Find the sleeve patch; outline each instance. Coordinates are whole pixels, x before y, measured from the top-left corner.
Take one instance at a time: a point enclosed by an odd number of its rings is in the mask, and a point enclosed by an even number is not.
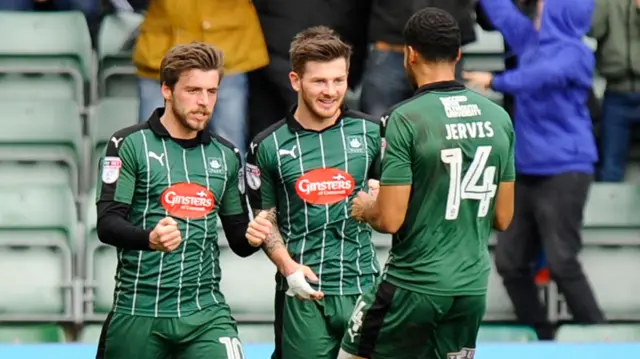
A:
[[[246,166],[246,171],[247,183],[250,188],[254,190],[258,190],[260,188],[261,184],[261,180],[260,178],[261,174],[260,170],[256,165],[248,164]]]
[[[112,184],[116,182],[119,177],[120,173],[120,169],[122,166],[122,160],[118,157],[108,157],[108,156],[103,159],[102,177],[102,181],[107,184]]]
[[[241,167],[238,171],[238,188],[239,192],[243,195],[245,194],[245,173],[244,175],[245,170]]]

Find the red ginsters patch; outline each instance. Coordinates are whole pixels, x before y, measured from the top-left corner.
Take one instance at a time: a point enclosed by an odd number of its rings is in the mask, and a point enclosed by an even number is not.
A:
[[[213,193],[203,186],[193,183],[183,183],[173,184],[162,193],[161,200],[162,205],[169,215],[186,219],[195,219],[202,218],[211,212],[214,207],[215,201]]]
[[[354,191],[355,185],[353,177],[348,172],[333,168],[323,168],[310,171],[299,178],[296,183],[296,191],[299,197],[308,203],[321,205],[326,204],[332,204],[343,200],[349,196]]]

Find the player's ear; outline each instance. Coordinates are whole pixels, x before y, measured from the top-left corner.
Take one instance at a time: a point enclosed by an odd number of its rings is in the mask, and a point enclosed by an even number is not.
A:
[[[301,76],[297,73],[293,71],[292,71],[289,73],[289,77],[292,88],[297,92],[299,92],[301,87]]]
[[[162,95],[165,100],[166,101],[170,99],[172,94],[172,92],[171,88],[168,87],[166,83],[162,83],[161,90]]]
[[[462,51],[460,47],[458,50],[458,52],[456,58],[456,63],[459,62],[462,56]]]
[[[417,62],[417,56],[418,54],[413,47],[409,46],[405,46],[405,62],[407,65],[414,64]]]

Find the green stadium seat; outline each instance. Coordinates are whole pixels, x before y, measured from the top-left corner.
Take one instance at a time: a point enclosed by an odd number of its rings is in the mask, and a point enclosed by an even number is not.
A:
[[[494,261],[492,257],[491,262],[491,269],[489,279],[489,283],[486,298],[486,308],[484,320],[487,321],[511,321],[516,319],[512,303],[503,285],[502,280],[496,269]]]
[[[220,248],[220,264],[222,275],[221,290],[231,309],[233,315],[239,322],[246,321],[271,321],[274,317],[273,311],[274,309],[273,302],[275,295],[276,284],[275,280],[276,268],[265,255],[258,253],[247,258],[242,258],[234,254],[229,247],[225,237],[220,235],[218,243]],[[255,293],[261,293],[257,297]]]
[[[51,343],[61,343],[66,342],[64,330],[60,326],[52,324],[41,325],[35,324],[19,324],[15,325],[11,324],[0,324],[0,343],[7,344],[28,344]]]
[[[113,291],[115,287],[115,276],[117,264],[117,253],[114,247],[106,245],[99,241],[96,228],[97,222],[97,216],[95,204],[95,188],[89,193],[87,204],[85,217],[86,223],[86,240],[84,262],[80,267],[84,269],[86,283],[85,288],[88,300],[85,306],[86,310],[85,316],[88,320],[95,321],[99,321],[103,320],[107,312],[111,310],[113,301]]]
[[[107,15],[102,21],[99,33],[98,46],[98,55],[100,64],[99,87],[99,92],[102,97],[138,97],[136,82],[135,69],[132,63],[132,55],[131,51],[123,50],[123,46],[131,37],[143,20],[143,16],[135,13],[117,13],[119,14]]]
[[[640,227],[640,216],[636,215],[640,212],[640,186],[634,184],[620,183],[596,183],[591,188],[588,199],[588,204],[585,210],[584,217],[585,227],[592,228],[604,227],[605,228],[635,228]]]
[[[640,324],[604,324],[602,325],[561,325],[556,335],[556,341],[561,342],[637,342],[640,341]]]
[[[599,304],[608,320],[640,320],[640,304],[637,299],[640,295],[640,283],[632,280],[628,281],[612,280],[612,274],[617,273],[621,276],[631,273],[638,273],[640,269],[640,246],[607,247],[589,246],[584,248],[580,256],[582,266],[591,284]],[[571,318],[566,306],[561,306],[560,319],[566,319]]]
[[[74,200],[71,192],[67,186],[47,186],[1,185],[0,192],[3,204],[0,208],[0,270],[11,275],[0,276],[0,286],[4,289],[0,299],[0,322],[17,321],[68,321],[77,319],[73,311],[73,300],[80,289],[73,280],[73,261],[72,252],[81,239],[78,235],[78,225]]]
[[[4,36],[0,41],[0,73],[9,74],[47,74],[45,82],[56,82],[58,88],[67,87],[73,90],[73,98],[79,105],[84,106],[84,85],[90,81],[92,73],[92,55],[91,42],[85,17],[79,12],[22,12],[0,11],[0,32],[12,36]],[[0,77],[0,88],[14,98],[27,94],[29,99],[33,99],[38,93],[38,86],[34,86],[31,92],[14,91],[11,85],[15,85],[15,78],[6,83]],[[63,77],[50,76],[53,74],[71,76],[71,81]],[[38,82],[36,77],[28,80],[34,84]]]
[[[372,236],[372,241],[374,245],[376,253],[377,260],[379,264],[380,269],[383,270],[389,256],[389,252],[391,248],[392,240],[391,236],[387,234],[383,234],[373,231]]]
[[[504,42],[500,33],[496,31],[486,32],[477,25],[475,30],[477,38],[475,42],[465,45],[462,50],[464,55],[464,60],[463,65],[466,70],[475,71],[487,71],[492,72],[504,70]]]
[[[99,159],[102,155],[104,147],[114,132],[123,128],[136,124],[138,119],[138,108],[139,104],[137,98],[103,98],[97,104],[95,110],[95,114],[91,119],[89,123],[93,155],[90,167],[90,173],[86,174],[91,179],[90,183],[93,185],[96,183]]]
[[[67,185],[72,192],[73,190],[72,185],[73,179],[67,168],[56,163],[41,163],[29,162],[25,163],[15,162],[0,162],[0,185],[13,185],[17,184],[36,185]]]
[[[536,333],[532,328],[524,326],[502,325],[482,325],[480,328],[477,339],[478,342],[530,342],[538,340]]]
[[[79,342],[87,344],[96,344],[97,346],[99,340],[102,329],[102,324],[91,324],[89,325],[85,325],[82,330],[79,338]]]
[[[9,162],[62,163],[68,168],[72,180],[71,185],[76,198],[79,192],[79,169],[82,162],[80,152],[83,146],[82,127],[79,107],[72,101],[39,101],[35,102],[19,101],[1,101],[0,106],[0,124],[3,129],[0,133],[0,161]]]
[[[239,323],[238,328],[239,337],[243,345],[252,344],[269,344],[274,342],[274,327],[272,323],[257,324]]]
[[[18,100],[32,99],[55,100],[66,101],[64,100],[79,101],[76,97],[74,85],[63,76],[55,74],[39,75],[5,74],[1,73],[2,69],[0,67],[0,97],[5,101],[17,99]]]
[[[609,245],[636,246],[640,245],[640,216],[636,215],[640,212],[640,186],[634,184],[620,183],[596,183],[591,188],[584,214],[584,240],[585,246],[594,245]]]

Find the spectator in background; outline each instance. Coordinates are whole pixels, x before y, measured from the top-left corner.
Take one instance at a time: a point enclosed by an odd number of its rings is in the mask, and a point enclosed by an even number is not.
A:
[[[474,9],[473,0],[374,0],[369,25],[369,41],[371,46],[362,80],[362,88],[360,104],[361,110],[375,116],[380,116],[392,106],[411,97],[414,91],[406,75],[403,64],[403,44],[402,31],[406,22],[414,13],[423,8],[434,7],[445,10],[455,18],[460,27],[462,45],[468,44],[476,40],[472,15]],[[460,78],[459,74],[462,70],[463,62],[461,59],[456,66],[456,78]]]
[[[607,80],[606,90],[604,96],[601,117],[601,159],[598,180],[605,182],[619,182],[623,180],[628,156],[630,139],[630,128],[632,123],[640,122],[640,0],[596,0],[596,9],[594,13],[592,27],[589,35],[595,38],[598,43],[596,55],[596,62],[599,74]]]
[[[581,41],[589,29],[594,7],[594,0],[572,0],[539,2],[538,15],[534,24],[524,16],[510,0],[481,0],[481,5],[492,23],[501,33],[518,58],[519,68],[494,76],[488,73],[464,73],[471,86],[483,89],[492,88],[497,91],[514,95],[516,107],[516,203],[515,215],[510,227],[499,236],[495,254],[497,267],[520,321],[535,328],[540,339],[551,339],[553,335],[544,307],[540,301],[534,281],[532,267],[542,245],[547,256],[550,274],[565,298],[568,306],[576,321],[582,323],[601,323],[604,319],[577,257],[582,245],[581,232],[583,208],[587,198],[597,156],[587,102],[592,85],[595,63],[593,52]]]
[[[141,26],[133,58],[134,63],[137,68],[140,103],[139,121],[144,122],[156,108],[164,106],[159,79],[159,71],[162,58],[171,47],[177,44],[198,41],[212,44],[224,51],[224,76],[221,83],[216,106],[210,126],[219,135],[230,141],[244,153],[246,146],[246,126],[248,87],[247,72],[267,65],[269,59],[257,15],[251,1],[193,0],[155,0],[149,2],[145,18]]]
[[[536,10],[537,0],[511,0],[518,8],[522,12],[528,17],[532,19],[536,16]],[[475,6],[476,14],[476,21],[481,28],[486,31],[494,31],[496,30],[486,16],[478,1]],[[504,40],[504,62],[505,70],[511,70],[517,68],[517,57],[512,52],[507,42]],[[502,105],[512,118],[515,117],[513,98],[513,96],[507,93],[503,95]]]

